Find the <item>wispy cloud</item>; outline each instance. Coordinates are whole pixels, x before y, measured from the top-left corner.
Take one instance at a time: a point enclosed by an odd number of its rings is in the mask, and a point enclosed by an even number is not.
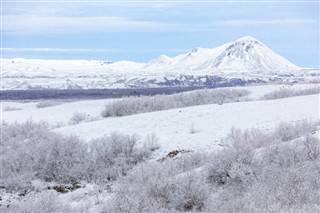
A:
[[[82,17],[53,16],[37,16],[7,15],[2,16],[3,23],[1,31],[7,34],[39,34],[43,33],[48,34],[67,34],[78,33],[87,34],[105,32],[123,32],[146,31],[168,31],[176,29],[173,24],[154,21],[135,20],[124,17],[112,16],[104,16]]]
[[[261,25],[282,25],[291,24],[289,25],[298,24],[305,24],[316,23],[319,21],[315,19],[279,19],[261,20],[242,19],[237,19],[239,20],[226,20],[218,22],[219,25],[232,26],[242,26]]]
[[[120,49],[99,49],[81,48],[0,48],[1,51],[6,52],[48,52],[57,53],[61,52],[68,53],[72,53],[97,52],[114,53],[121,52],[156,52],[160,51],[173,52],[183,52],[188,50],[186,49],[178,49],[180,48],[173,49],[175,48],[167,49]]]

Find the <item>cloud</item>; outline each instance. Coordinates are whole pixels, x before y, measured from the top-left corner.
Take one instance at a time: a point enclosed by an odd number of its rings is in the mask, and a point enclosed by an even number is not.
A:
[[[7,34],[17,34],[22,35],[45,34],[75,34],[80,33],[85,34],[89,34],[107,32],[118,32],[153,31],[169,31],[175,29],[174,24],[165,23],[154,21],[133,20],[128,18],[115,16],[104,16],[82,17],[54,16],[42,16],[20,15],[5,15],[2,17],[3,23],[1,31]]]
[[[180,48],[172,49],[120,49],[122,48],[116,49],[104,49],[76,48],[0,48],[1,52],[46,52],[51,53],[49,52],[56,53],[60,52],[65,53],[73,53],[98,52],[112,53],[123,52],[156,52],[160,51],[173,52],[183,52],[188,50],[186,49],[178,49]]]
[[[102,52],[105,50],[101,49],[97,49],[79,48],[0,48],[1,51],[6,52]]]
[[[292,24],[290,25],[299,24],[309,24],[316,23],[319,21],[315,19],[280,19],[262,20],[256,20],[244,19],[240,19],[238,20],[226,20],[218,22],[219,25],[230,26],[242,26],[261,25],[283,25]]]

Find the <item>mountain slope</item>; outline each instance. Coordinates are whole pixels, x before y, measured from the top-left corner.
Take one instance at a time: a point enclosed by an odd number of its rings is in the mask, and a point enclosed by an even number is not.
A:
[[[233,42],[225,44],[219,47],[211,49],[205,48],[196,48],[187,53],[179,55],[173,58],[166,57],[166,60],[163,60],[163,56],[152,60],[144,68],[151,70],[157,70],[162,69],[168,71],[186,71],[190,70],[197,71],[209,71],[214,72],[219,71],[223,72],[227,71],[244,72],[266,72],[289,71],[301,69],[277,54],[267,47],[266,45],[254,38],[249,36],[246,36]]]
[[[251,37],[247,36],[240,39],[228,46],[226,50],[221,53],[215,60],[211,67],[216,69],[231,70],[239,70],[262,71],[281,71],[296,70],[300,68],[291,63],[282,57],[278,55],[261,42]]]

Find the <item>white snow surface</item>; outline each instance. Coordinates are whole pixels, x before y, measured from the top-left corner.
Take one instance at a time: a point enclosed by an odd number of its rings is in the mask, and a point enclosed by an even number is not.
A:
[[[62,100],[48,100],[47,101],[58,104],[53,106],[42,108],[37,108],[37,104],[38,104],[47,100],[34,101],[23,102],[19,101],[1,101],[1,111],[2,113],[1,120],[11,123],[16,122],[24,122],[28,120],[39,121],[47,121],[51,124],[60,124],[67,125],[71,117],[76,113],[86,113],[89,118],[101,119],[100,115],[102,110],[104,109],[104,105],[110,102],[115,101],[120,99],[102,99],[98,100],[83,100],[79,101],[71,100],[67,100],[67,102]],[[233,89],[247,89],[250,93],[248,98],[254,100],[258,100],[264,95],[268,93],[272,92],[281,88],[294,89],[296,90],[310,88],[319,87],[319,84],[295,84],[291,86],[289,85],[261,85],[257,86],[235,87],[230,88]]]
[[[138,134],[143,138],[154,132],[160,137],[160,142],[161,150],[165,153],[176,149],[197,150],[212,150],[218,146],[221,138],[226,136],[232,127],[243,129],[254,128],[258,128],[266,130],[273,128],[280,122],[292,122],[306,119],[315,120],[319,120],[319,95],[309,95],[275,100],[263,101],[242,102],[219,105],[205,105],[140,114],[122,117],[108,118],[97,121],[59,128],[55,131],[68,135],[70,134],[79,136],[85,140],[90,140],[116,131],[127,134]],[[190,126],[193,125],[196,131],[195,135],[190,133]]]
[[[41,108],[37,108],[36,106],[38,102],[21,103],[17,102],[2,102],[2,120],[10,123],[17,122],[24,122],[28,120],[32,120],[36,122],[45,121],[54,126],[57,125],[67,125],[70,120],[75,113],[85,113],[89,119],[95,120],[101,118],[100,114],[104,107],[108,102],[112,101],[113,100],[109,99],[104,100],[90,100],[70,102],[65,102],[65,103],[57,101],[59,105]],[[18,108],[22,110],[4,111],[7,107]]]

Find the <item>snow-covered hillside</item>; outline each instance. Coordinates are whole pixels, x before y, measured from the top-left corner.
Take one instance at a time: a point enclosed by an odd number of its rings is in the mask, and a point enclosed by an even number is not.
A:
[[[216,148],[219,144],[219,139],[227,135],[231,128],[234,127],[243,129],[258,128],[265,130],[274,128],[280,122],[292,122],[305,119],[312,120],[317,120],[319,117],[318,105],[319,101],[319,95],[310,95],[276,100],[233,103],[218,105],[207,105],[147,113],[140,114],[116,118],[110,118],[97,121],[70,126],[57,129],[58,132],[66,134],[77,135],[86,140],[97,138],[115,131],[122,133],[138,134],[144,138],[146,135],[154,133],[161,136],[160,144],[164,153],[177,149],[196,150],[204,150]],[[190,133],[191,125],[195,130],[195,134]]]
[[[144,68],[148,70],[155,70],[178,71],[182,72],[191,70],[197,72],[232,72],[236,71],[243,72],[278,72],[299,70],[300,68],[278,55],[261,42],[254,38],[249,36],[247,36],[230,43],[225,44],[219,47],[211,49],[207,48],[195,48],[189,52],[172,58],[162,55],[148,63]]]
[[[240,85],[251,83],[256,83],[268,81],[290,76],[300,77],[319,75],[318,70],[303,70],[285,59],[274,52],[261,42],[251,37],[247,36],[237,40],[212,49],[208,48],[195,48],[188,52],[171,58],[165,55],[161,55],[147,63],[141,63],[129,61],[122,61],[114,62],[90,60],[55,60],[23,59],[19,58],[11,59],[1,59],[2,69],[2,90],[49,89],[91,89],[112,88],[135,87],[183,86],[203,86]]]

